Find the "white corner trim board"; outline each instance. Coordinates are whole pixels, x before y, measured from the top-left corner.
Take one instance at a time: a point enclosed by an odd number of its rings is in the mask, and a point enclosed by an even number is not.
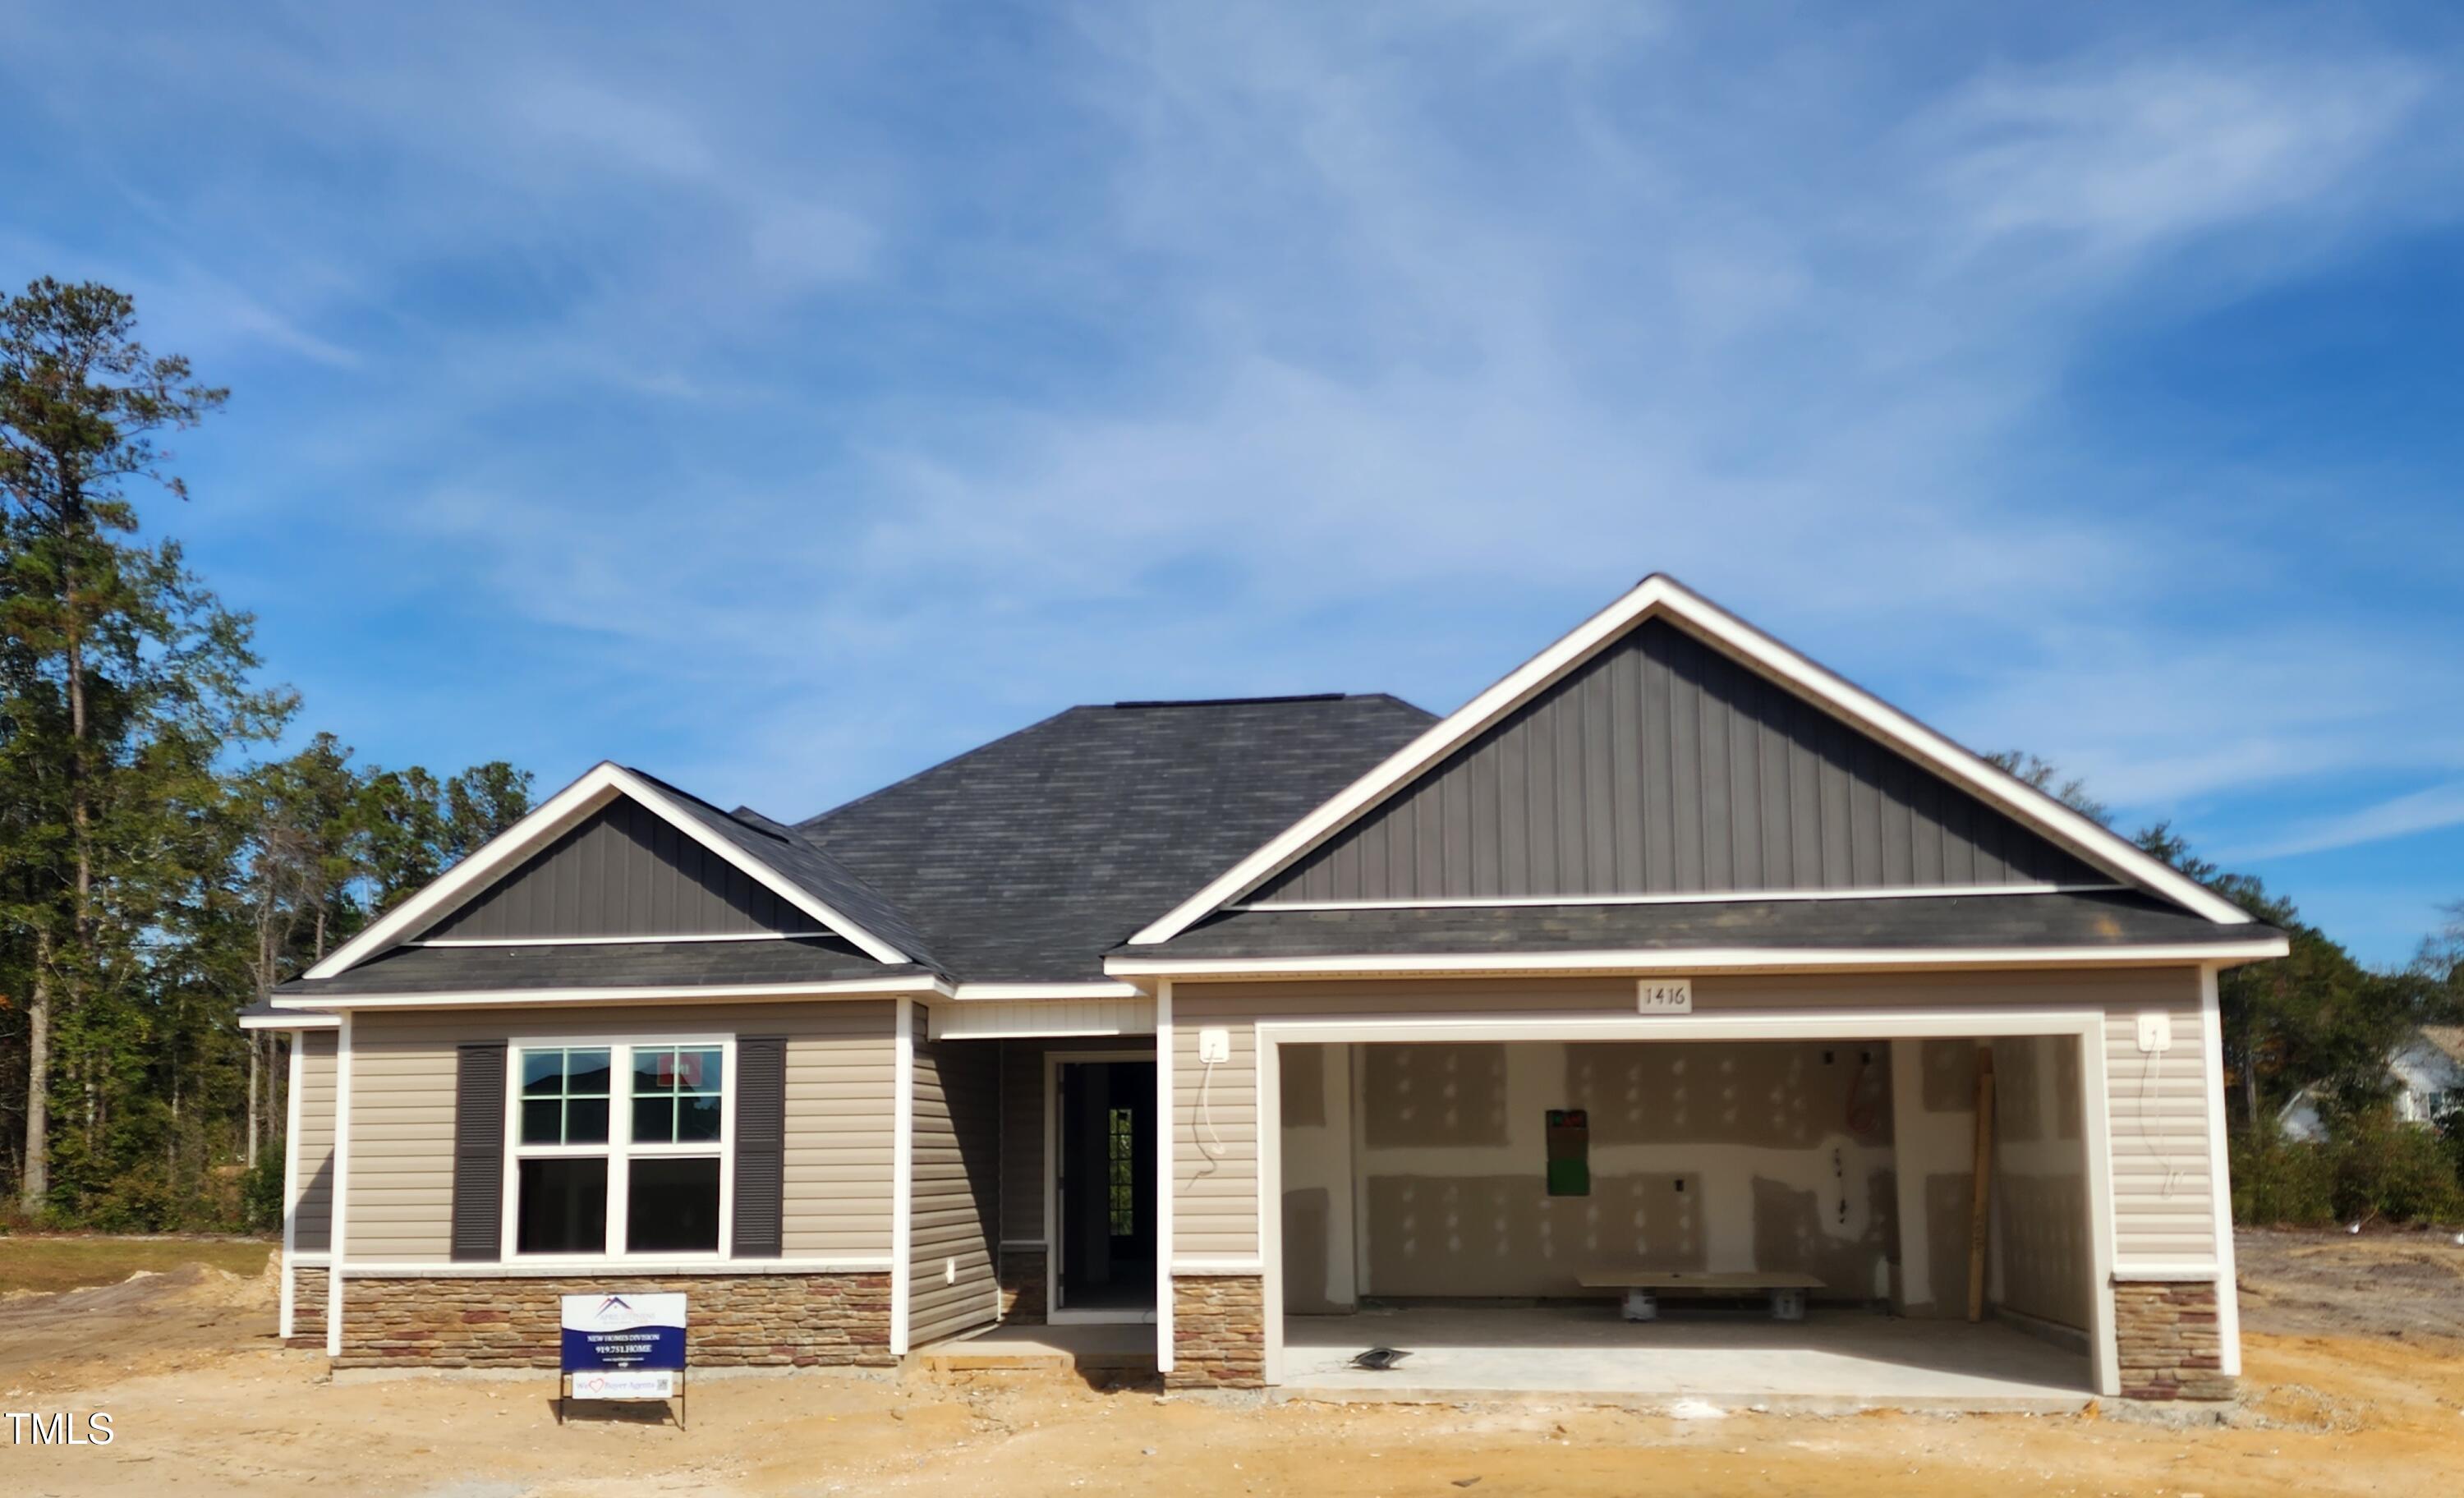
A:
[[[677,805],[670,795],[622,766],[604,760],[402,905],[308,970],[307,979],[322,979],[341,973],[441,918],[486,889],[492,878],[621,796],[634,800],[791,905],[806,913],[883,963],[906,963],[911,958],[761,863],[748,856]]]
[[[279,1290],[278,1335],[286,1340],[294,1334],[296,1285],[298,1255],[297,1244],[297,1212],[301,1188],[299,1154],[302,1110],[301,1086],[304,1073],[303,1034],[294,1034],[288,1056],[283,1190],[282,1269]]]
[[[1174,1077],[1175,1045],[1172,982],[1168,979],[1155,983],[1155,1070],[1157,1092],[1157,1131],[1155,1262],[1157,1266],[1155,1307],[1156,1342],[1155,1353],[1158,1374],[1169,1375],[1175,1368],[1175,1291],[1174,1281],[1176,1101]]]
[[[2108,871],[2222,924],[2240,925],[2252,918],[2238,907],[2063,804],[1997,769],[1935,731],[1663,575],[1655,574],[1589,619],[1131,938],[1131,945],[1160,944],[1263,883],[1644,620],[1661,616],[1845,721],[1881,738]]]
[[[913,1221],[914,1061],[913,1002],[903,997],[896,1001],[893,1076],[893,1170],[891,1355],[902,1357],[909,1350],[913,1268],[912,1257]]]
[[[329,1231],[326,1326],[327,1356],[340,1357],[342,1346],[343,1287],[347,1245],[354,1047],[352,1017],[347,1014],[341,1017],[336,1056],[336,1107],[334,1126],[334,1163],[328,1218]]]

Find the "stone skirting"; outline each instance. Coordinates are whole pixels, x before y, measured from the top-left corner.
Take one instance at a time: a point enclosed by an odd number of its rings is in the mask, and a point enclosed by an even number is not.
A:
[[[1003,1247],[999,1256],[1000,1309],[1002,1321],[1039,1325],[1046,1320],[1046,1250],[1040,1247]]]
[[[2121,1392],[2126,1398],[2145,1399],[2226,1399],[2233,1397],[2235,1380],[2223,1373],[2216,1288],[2212,1283],[2123,1282],[2113,1286]]]
[[[1257,1276],[1182,1276],[1173,1278],[1174,1320],[1173,1332],[1174,1368],[1164,1380],[1172,1388],[1254,1388],[1263,1386],[1265,1346],[1263,1279]]]
[[[324,1346],[327,1322],[328,1293],[328,1271],[322,1267],[301,1267],[290,1271],[294,1276],[293,1319],[290,1346],[312,1345],[320,1349]]]
[[[689,1295],[688,1346],[693,1366],[890,1366],[891,1277],[888,1273],[709,1275],[635,1278],[615,1273],[572,1279],[518,1277],[355,1278],[344,1273],[342,1345],[335,1367],[554,1368],[560,1366],[560,1297],[565,1293],[681,1291]]]

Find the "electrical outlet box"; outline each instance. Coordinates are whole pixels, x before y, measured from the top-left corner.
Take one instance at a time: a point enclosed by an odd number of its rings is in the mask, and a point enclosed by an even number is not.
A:
[[[957,1275],[957,1268],[955,1258],[946,1258],[945,1263],[945,1284],[956,1284]]]
[[[2172,1044],[2172,1037],[2169,1013],[2162,1010],[2141,1011],[2137,1017],[2137,1048],[2144,1053],[2157,1053],[2168,1050]]]
[[[1229,1064],[1230,1056],[1229,1030],[1222,1027],[1200,1028],[1199,1036],[1199,1060],[1202,1065]]]

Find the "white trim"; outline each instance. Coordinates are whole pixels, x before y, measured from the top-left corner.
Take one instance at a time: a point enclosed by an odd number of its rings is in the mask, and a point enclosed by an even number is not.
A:
[[[720,1276],[844,1273],[878,1273],[891,1267],[883,1256],[846,1256],[825,1259],[757,1259],[717,1263],[708,1256],[665,1258],[653,1255],[627,1259],[578,1256],[543,1260],[536,1256],[515,1263],[386,1261],[353,1265],[352,1273],[362,1278],[554,1278],[594,1274],[616,1276]]]
[[[946,996],[959,1002],[1043,1001],[1136,998],[1145,996],[1145,990],[1134,984],[1118,980],[1092,980],[1076,982],[1005,982],[994,981],[961,982],[946,990]]]
[[[2227,947],[2208,942],[2086,948],[1767,948],[1690,949],[1270,958],[1107,958],[1106,970],[1127,975],[1194,977],[1290,977],[1510,973],[1687,973],[1708,969],[1781,972],[1882,968],[1903,969],[2126,967],[2194,962],[2233,963],[2288,955],[2289,941],[2282,937]]]
[[[2222,1271],[2214,1263],[2165,1261],[2124,1261],[2114,1265],[2105,1283],[2157,1282],[2171,1283],[2209,1283],[2217,1281]]]
[[[515,1036],[508,1039],[498,1264],[541,1267],[552,1272],[575,1272],[584,1267],[610,1267],[638,1273],[649,1262],[725,1267],[732,1260],[735,1112],[737,1091],[736,1037],[731,1033],[644,1032],[561,1036]],[[717,1247],[709,1253],[667,1251],[635,1257],[628,1249],[629,1165],[634,1158],[716,1159],[719,1164]],[[630,1138],[634,1050],[680,1048],[717,1048],[721,1053],[721,1136],[716,1140],[644,1144]],[[607,1164],[604,1251],[593,1254],[519,1254],[519,1165],[524,1159],[604,1158]],[[608,1139],[598,1143],[527,1145],[521,1142],[521,1058],[526,1050],[586,1050],[606,1049],[609,1064]]]
[[[278,1314],[278,1335],[286,1340],[294,1334],[297,1270],[298,1267],[297,1243],[297,1214],[300,1193],[299,1142],[302,1106],[300,1093],[304,1064],[300,1036],[295,1036],[288,1052],[282,1242],[283,1264]]]
[[[1174,1082],[1175,1040],[1172,981],[1167,978],[1155,984],[1156,1008],[1155,1033],[1158,1144],[1156,1169],[1156,1257],[1155,1284],[1156,1365],[1159,1376],[1174,1372],[1175,1324],[1174,1256],[1176,1202],[1173,1146],[1177,1126]]]
[[[348,1206],[354,1046],[353,1018],[346,1013],[341,1017],[336,1058],[336,1110],[334,1131],[334,1170],[329,1209],[329,1234],[326,1327],[327,1356],[340,1357],[342,1346],[342,1311]]]
[[[2237,1377],[2241,1371],[2236,1262],[2224,1090],[2218,970],[2211,965],[2201,968],[2201,1022],[2204,1034],[2203,1056],[2209,1114],[2210,1191],[2213,1212],[2217,1327],[2221,1374]]]
[[[2118,1328],[2109,1280],[2119,1249],[2118,1203],[2114,1195],[2111,1137],[2111,1096],[2106,1055],[2105,1013],[2093,1010],[2079,1035],[2082,1136],[2091,1211],[2089,1248],[2090,1355],[2096,1392],[2104,1397],[2118,1396],[2121,1390]]]
[[[501,937],[492,938],[461,937],[421,938],[399,942],[399,946],[416,948],[512,948],[797,940],[835,935],[825,932],[780,932],[628,935],[617,936]]]
[[[1156,1319],[1156,1308],[1103,1308],[1072,1311],[1062,1303],[1060,1274],[1067,1237],[1059,1221],[1062,1123],[1059,1103],[1060,1068],[1066,1065],[1102,1064],[1157,1060],[1155,1050],[1124,1048],[1106,1050],[1047,1050],[1044,1052],[1043,1104],[1044,1140],[1043,1220],[1046,1236],[1045,1302],[1047,1320],[1060,1324],[1140,1324]],[[1161,1260],[1158,1254],[1156,1279],[1160,1295]]]
[[[882,963],[906,963],[912,958],[758,860],[752,858],[677,806],[668,794],[612,761],[603,761],[390,913],[311,967],[304,977],[314,980],[340,974],[443,917],[486,889],[493,876],[621,796],[635,800],[792,906],[806,913]]]
[[[1183,1257],[1173,1266],[1175,1274],[1196,1277],[1230,1277],[1257,1275],[1263,1273],[1266,1260],[1263,1255],[1242,1256]]]
[[[891,1355],[901,1357],[909,1351],[913,1267],[912,1260],[913,1153],[913,1107],[914,1070],[913,1001],[902,997],[895,1002],[893,1132]]]
[[[2095,864],[2222,924],[2248,924],[2249,914],[2058,801],[2018,781],[1662,574],[1654,574],[1431,729],[1131,938],[1132,945],[1153,945],[1169,939],[1274,875],[1633,628],[1657,615],[1666,618],[1856,727],[1871,733]]]
[[[284,1031],[335,1028],[340,1024],[340,1015],[301,1012],[290,1014],[265,1015],[243,1015],[237,1020],[242,1030],[270,1030]]]
[[[1253,1135],[1258,1141],[1255,1167],[1258,1255],[1255,1272],[1260,1276],[1263,1317],[1262,1377],[1269,1383],[1279,1382],[1285,1355],[1282,1273],[1283,1265],[1282,1107],[1280,1051],[1253,1037],[1255,1095]],[[1264,1143],[1269,1132],[1275,1136],[1270,1149]],[[1267,1265],[1277,1266],[1277,1273],[1267,1274]]]
[[[1224,909],[1235,912],[1316,912],[1440,909],[1508,909],[1574,906],[1637,906],[1994,896],[2116,892],[2131,887],[2108,882],[2063,884],[2050,883],[1833,890],[1781,890],[1465,898],[1426,898],[1381,900],[1268,901],[1229,904]]]
[[[787,984],[641,986],[520,990],[509,989],[344,996],[304,995],[291,1002],[333,1010],[644,1002],[819,999],[916,994],[945,991],[929,974],[905,977],[858,979]]]
[[[2105,1014],[2101,1008],[1891,1008],[1697,1013],[1680,1016],[1556,1017],[1522,1015],[1254,1021],[1255,1057],[1264,1097],[1266,1078],[1278,1070],[1282,1044],[1371,1044],[1419,1041],[1511,1043],[1536,1041],[1650,1039],[1671,1041],[1831,1039],[1847,1032],[1879,1040],[2039,1035],[2070,1038],[2080,1047],[2092,1270],[2097,1285],[2095,1324],[2089,1331],[2097,1392],[2109,1397],[2120,1390],[2118,1355],[2108,1278],[2114,1271],[2115,1229],[2103,1054]],[[1265,1382],[1282,1382],[1282,1340],[1274,1331],[1285,1313],[1281,1264],[1269,1235],[1279,1214],[1260,1217],[1261,1253],[1258,1267],[1220,1271],[1261,1273],[1265,1328]],[[1261,1114],[1255,1134],[1262,1196],[1281,1180],[1282,1120]]]

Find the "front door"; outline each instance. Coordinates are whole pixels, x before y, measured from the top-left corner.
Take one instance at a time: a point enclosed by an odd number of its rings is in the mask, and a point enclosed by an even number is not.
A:
[[[1155,1307],[1155,1274],[1154,1128],[1156,1077],[1153,1061],[1059,1063],[1056,1090],[1060,1125],[1056,1186],[1059,1257],[1056,1277],[1060,1310],[1147,1312]]]

